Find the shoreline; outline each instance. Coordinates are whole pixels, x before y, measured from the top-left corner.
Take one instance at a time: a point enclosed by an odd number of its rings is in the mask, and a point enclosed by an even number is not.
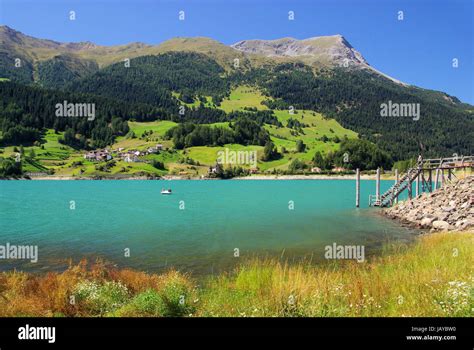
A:
[[[350,175],[344,174],[346,175],[256,175],[226,179],[202,177],[192,177],[172,175],[167,175],[160,177],[134,176],[118,177],[85,177],[63,176],[32,176],[29,178],[21,177],[23,178],[2,178],[1,180],[31,180],[54,181],[95,180],[93,181],[102,180],[180,180],[193,180],[205,181],[228,180],[259,180],[257,181],[266,180],[355,180],[355,175]],[[376,174],[366,174],[360,176],[360,180],[376,180]],[[394,176],[382,176],[380,180],[394,180]]]
[[[397,204],[391,207],[383,209],[380,213],[387,218],[396,221],[398,224],[409,227],[427,230],[431,233],[438,231],[449,231],[453,232],[471,230],[474,226],[474,193],[472,185],[474,185],[474,176],[468,176],[453,183],[449,183],[438,189],[432,192],[425,192],[410,200],[401,201]]]
[[[278,259],[266,260],[262,259],[244,262],[230,273],[218,273],[203,281],[199,281],[185,273],[174,270],[158,273],[154,273],[128,268],[120,268],[101,261],[91,262],[84,260],[77,264],[72,264],[65,271],[42,273],[23,272],[20,280],[16,271],[0,271],[5,288],[1,291],[9,297],[0,299],[0,317],[32,316],[43,317],[239,317],[247,316],[268,317],[288,317],[288,310],[281,308],[282,302],[286,302],[289,295],[296,295],[300,302],[291,310],[293,316],[318,317],[330,310],[332,317],[344,317],[361,316],[367,317],[446,316],[469,317],[471,312],[469,290],[472,279],[470,268],[470,255],[473,245],[471,230],[453,235],[447,231],[419,237],[414,244],[402,249],[403,245],[392,246],[380,257],[365,263],[335,261],[330,265],[319,267],[308,266],[304,261],[288,265]],[[400,295],[408,295],[414,302],[402,303],[398,301]],[[454,246],[459,254],[446,264]],[[69,301],[72,294],[77,302],[72,305]],[[264,275],[271,277],[259,280],[255,277]],[[439,274],[439,266],[444,266],[443,274]],[[245,309],[233,307],[236,302]],[[458,305],[456,309],[443,306]],[[257,293],[247,293],[250,288]],[[182,295],[187,302],[182,303]]]
[[[344,175],[257,175],[245,177],[236,177],[231,180],[356,180],[356,174],[350,175],[346,174]],[[361,175],[360,178],[362,180],[376,180],[376,174],[371,175],[365,174],[367,175]],[[390,180],[390,178],[381,178],[381,180]]]

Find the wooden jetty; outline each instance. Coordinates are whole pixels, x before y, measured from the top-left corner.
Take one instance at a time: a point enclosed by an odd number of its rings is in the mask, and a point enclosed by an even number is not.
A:
[[[397,170],[395,174],[396,179],[394,184],[384,193],[380,195],[380,169],[377,169],[376,186],[376,195],[369,195],[369,206],[380,207],[386,207],[391,206],[398,201],[398,196],[406,189],[410,200],[413,196],[413,182],[415,182],[415,197],[426,191],[432,192],[438,188],[442,187],[445,182],[451,182],[455,176],[454,170],[459,169],[474,168],[474,156],[461,156],[457,157],[430,159],[420,159],[415,166],[411,168],[399,178]],[[356,181],[356,205],[358,208],[360,201],[360,176],[357,170]]]

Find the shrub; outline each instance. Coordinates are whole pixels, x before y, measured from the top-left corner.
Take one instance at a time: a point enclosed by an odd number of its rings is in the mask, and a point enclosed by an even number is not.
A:
[[[160,277],[160,281],[157,281],[156,287],[148,289],[138,294],[128,303],[116,311],[115,316],[127,316],[131,317],[142,316],[152,316],[177,317],[186,316],[196,311],[193,305],[193,291],[192,286],[187,279],[178,273],[172,271]]]
[[[136,138],[136,136],[134,132],[132,131],[134,130],[130,130],[125,136],[126,139],[132,139]]]
[[[0,177],[3,177],[18,176],[22,174],[22,164],[21,162],[17,162],[13,159],[7,158],[0,158]]]
[[[306,147],[306,146],[301,140],[297,140],[296,145],[296,152],[300,153],[305,151]]]
[[[157,169],[164,170],[165,168],[164,163],[160,161],[156,160],[153,160],[152,162],[152,166]]]
[[[270,141],[268,141],[265,145],[262,160],[265,161],[269,161],[277,159],[281,157],[273,143]]]
[[[164,286],[164,287],[160,292],[161,297],[163,301],[164,305],[162,316],[169,316],[174,317],[187,315],[193,312],[194,310],[190,303],[191,291],[188,285],[182,281],[175,279],[177,280],[172,280]]]
[[[85,308],[89,313],[96,315],[103,315],[106,313],[114,311],[125,304],[128,299],[129,293],[127,287],[119,282],[110,281],[106,281],[102,284],[91,281],[84,281],[77,284],[74,293],[77,303]]]
[[[161,316],[166,313],[166,306],[160,294],[156,290],[150,289],[135,296],[130,303],[122,307],[117,313],[118,316]]]
[[[293,173],[305,170],[307,167],[307,165],[302,161],[298,159],[294,159],[290,164],[288,170],[292,173]]]

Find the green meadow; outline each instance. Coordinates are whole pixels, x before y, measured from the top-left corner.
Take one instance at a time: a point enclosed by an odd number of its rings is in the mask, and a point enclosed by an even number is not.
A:
[[[240,110],[242,110],[246,107],[253,107],[259,110],[268,110],[267,106],[261,103],[266,99],[259,90],[255,88],[245,85],[234,88],[231,92],[229,98],[225,98],[221,103],[220,108],[226,112],[230,112]]]
[[[154,136],[163,137],[166,132],[173,127],[177,125],[177,123],[170,121],[166,121],[148,122],[130,122],[128,123],[131,130],[139,137],[146,131],[152,131]]]

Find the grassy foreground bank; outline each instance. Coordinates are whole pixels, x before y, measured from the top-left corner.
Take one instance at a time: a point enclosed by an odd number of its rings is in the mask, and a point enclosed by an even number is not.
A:
[[[63,273],[49,273],[45,275],[36,275],[19,272],[4,272],[0,274],[0,316],[330,316],[472,316],[474,308],[474,232],[469,232],[428,234],[409,246],[399,245],[386,247],[384,255],[362,264],[354,262],[336,262],[322,266],[290,265],[273,260],[247,262],[234,272],[207,279],[199,285],[188,276],[172,271],[159,275],[125,269],[121,270],[110,268],[99,262],[87,267],[86,262],[71,267]]]

